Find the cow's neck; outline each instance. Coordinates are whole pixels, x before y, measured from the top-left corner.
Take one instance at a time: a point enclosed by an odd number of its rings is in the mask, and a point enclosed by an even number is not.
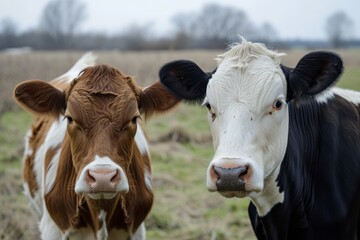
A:
[[[288,144],[285,155],[281,163],[269,177],[264,182],[264,190],[259,193],[253,194],[250,196],[253,203],[256,207],[259,216],[264,217],[277,203],[282,203],[291,196],[292,199],[295,193],[301,192],[299,190],[303,184],[301,179],[310,173],[308,169],[311,168],[312,160],[316,154],[316,149],[318,138],[318,130],[319,132],[318,120],[320,111],[318,103],[305,102],[298,107],[291,103],[289,105],[289,131]],[[294,176],[303,176],[299,179],[293,180]],[[296,201],[303,201],[304,199],[297,197]],[[295,187],[294,182],[298,183]]]
[[[123,229],[127,231],[131,230],[133,224],[126,219],[127,216],[125,203],[121,202],[126,198],[119,193],[118,196],[115,197],[116,199],[98,201],[87,198],[79,208],[80,216],[77,217],[85,223],[78,222],[80,223],[78,227],[85,226],[90,226],[93,230],[96,235],[99,232],[109,231],[113,228]]]
[[[285,195],[290,193],[292,191],[297,191],[298,186],[294,186],[291,184],[293,176],[304,176],[310,174],[307,169],[311,167],[312,161],[303,161],[306,159],[313,159],[316,154],[316,149],[318,138],[318,133],[319,129],[318,120],[320,112],[320,105],[314,102],[313,102],[311,98],[305,100],[306,102],[300,104],[300,106],[296,106],[292,103],[289,103],[289,129],[288,146],[284,158],[281,163],[264,181],[264,190],[259,193],[252,193],[250,197],[257,210],[259,216],[262,217],[266,215],[277,203],[284,203]],[[294,188],[290,190],[288,187]],[[304,156],[300,158],[299,156]]]
[[[280,192],[280,190],[277,182],[277,178],[280,171],[280,164],[264,181],[264,186],[263,191],[262,191],[258,193],[251,193],[249,197],[253,203],[256,207],[259,216],[261,217],[266,215],[276,204],[281,203],[284,201],[284,192]]]

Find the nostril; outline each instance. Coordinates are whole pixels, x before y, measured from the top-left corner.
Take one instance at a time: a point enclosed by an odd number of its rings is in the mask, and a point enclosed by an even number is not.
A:
[[[246,165],[242,167],[241,168],[239,174],[239,178],[242,179],[244,179],[242,177],[246,176],[248,172],[249,167],[250,166]]]
[[[119,170],[115,170],[113,173],[113,175],[110,180],[110,182],[114,184],[120,182],[120,174]]]
[[[213,176],[212,177],[218,181],[219,179],[220,181],[221,176],[220,175],[216,170],[215,166],[212,166],[212,174]]]
[[[87,182],[91,184],[95,183],[96,181],[96,179],[93,174],[92,171],[88,170],[86,176]]]

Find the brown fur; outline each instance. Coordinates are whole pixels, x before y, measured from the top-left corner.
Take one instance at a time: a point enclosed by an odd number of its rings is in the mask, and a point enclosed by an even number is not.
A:
[[[144,176],[145,169],[151,173],[150,158],[141,154],[134,141],[137,126],[134,121],[143,113],[150,115],[155,112],[164,112],[176,105],[180,101],[169,93],[158,82],[143,91],[137,86],[132,78],[124,75],[110,66],[102,65],[87,68],[62,92],[49,84],[39,81],[26,81],[15,89],[15,98],[20,105],[39,116],[41,116],[33,126],[33,134],[30,143],[34,152],[32,156],[25,156],[24,178],[30,185],[32,195],[38,187],[32,183],[35,177],[33,170],[34,158],[37,149],[43,142],[47,132],[55,117],[65,114],[69,121],[66,133],[62,145],[48,150],[45,157],[45,171],[47,171],[50,163],[57,151],[61,151],[54,186],[46,194],[44,198],[49,214],[61,230],[65,231],[70,228],[90,227],[95,234],[102,224],[98,219],[99,210],[103,209],[107,212],[106,223],[108,229],[122,229],[134,233],[144,220],[151,208],[153,200],[153,192],[146,187]],[[95,155],[108,156],[124,170],[129,182],[129,191],[126,195],[118,193],[112,200],[94,200],[84,195],[77,195],[74,190],[75,183],[83,168],[93,160]]]

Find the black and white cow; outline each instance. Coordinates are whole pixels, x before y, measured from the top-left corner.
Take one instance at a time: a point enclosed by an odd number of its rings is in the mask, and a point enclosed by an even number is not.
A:
[[[215,154],[207,170],[207,187],[209,191],[217,191],[225,197],[248,197],[252,200],[248,209],[254,231],[258,239],[360,239],[360,93],[332,87],[343,70],[342,60],[336,54],[321,51],[309,53],[301,59],[295,68],[288,68],[281,64],[281,58],[284,54],[269,50],[262,44],[243,41],[217,57],[218,67],[211,73],[204,73],[194,62],[183,60],[175,61],[164,65],[160,71],[160,77],[163,84],[179,98],[192,101],[201,101],[209,110],[208,117],[212,133]]]

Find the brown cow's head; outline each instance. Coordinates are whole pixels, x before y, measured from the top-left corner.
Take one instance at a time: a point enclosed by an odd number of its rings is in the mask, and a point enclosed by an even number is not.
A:
[[[143,146],[138,146],[139,150],[137,153],[133,151],[136,138],[144,138],[138,123],[142,113],[147,115],[157,112],[163,112],[173,107],[179,100],[168,93],[162,85],[158,82],[143,90],[136,85],[131,77],[125,76],[117,70],[109,66],[101,65],[84,69],[78,78],[74,79],[68,89],[61,91],[48,83],[43,81],[33,80],[25,81],[16,87],[14,94],[16,101],[26,109],[38,115],[46,114],[61,119],[60,121],[67,121],[67,133],[63,142],[68,145],[69,152],[62,155],[68,154],[68,165],[74,169],[76,180],[74,188],[77,194],[84,194],[94,200],[101,199],[111,199],[121,192],[127,192],[132,182],[129,182],[129,177],[133,178],[134,173],[132,161],[134,155],[142,151]]]

